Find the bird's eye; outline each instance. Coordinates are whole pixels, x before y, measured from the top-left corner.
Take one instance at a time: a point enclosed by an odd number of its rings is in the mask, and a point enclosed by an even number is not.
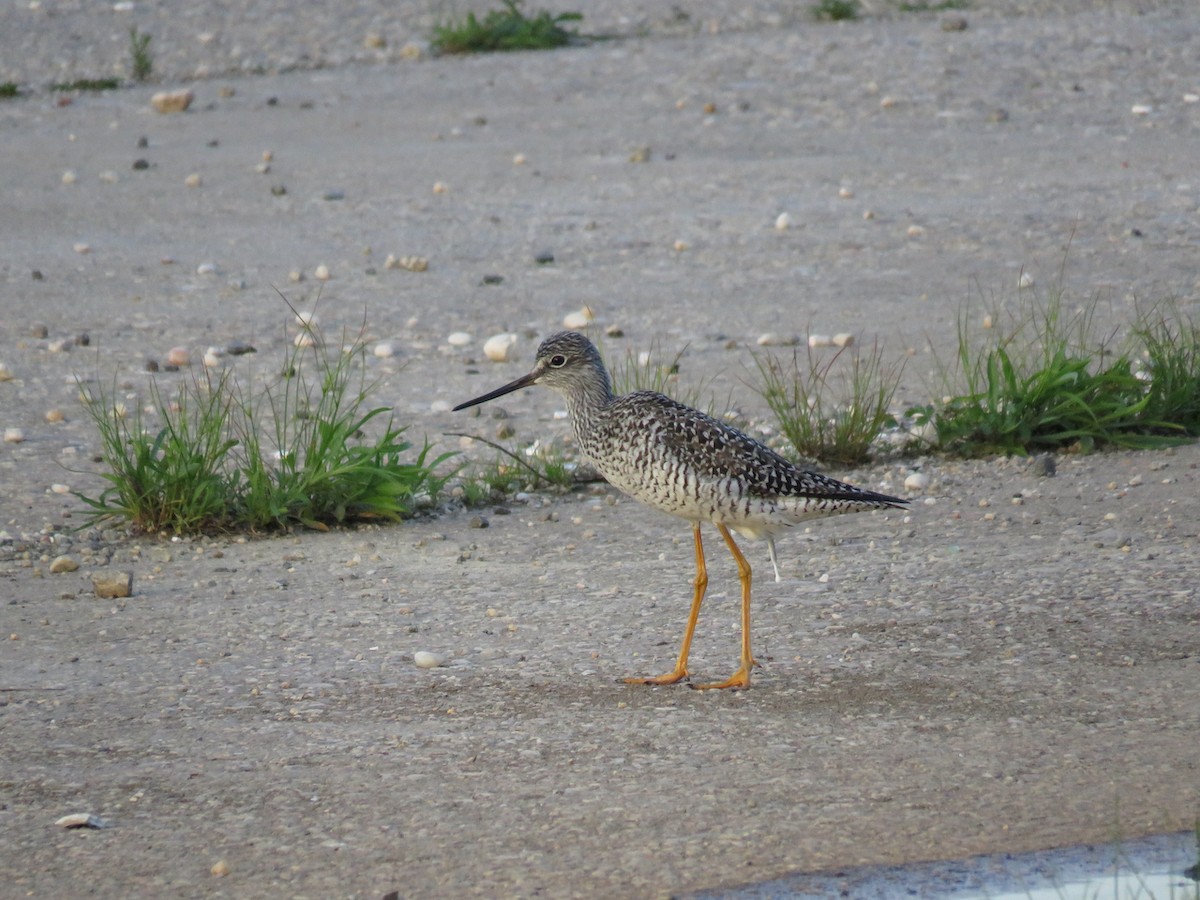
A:
[[[561,354],[557,354],[552,357],[550,361],[550,366],[554,368],[560,368],[564,366],[566,362],[565,356]]]

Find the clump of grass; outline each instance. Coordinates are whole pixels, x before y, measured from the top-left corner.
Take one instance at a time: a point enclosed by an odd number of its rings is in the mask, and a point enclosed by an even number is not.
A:
[[[715,407],[715,400],[709,390],[711,378],[702,378],[699,382],[685,384],[680,378],[681,363],[687,351],[687,346],[672,354],[662,348],[661,343],[657,339],[652,341],[648,350],[640,351],[627,347],[623,356],[609,367],[614,390],[618,395],[643,390],[656,391],[685,404],[712,414]]]
[[[129,29],[129,49],[132,75],[136,81],[143,82],[149,78],[153,70],[153,55],[149,48],[152,39],[151,35],[139,32],[138,28],[134,26]]]
[[[812,13],[815,18],[828,21],[841,21],[856,20],[859,15],[859,5],[857,0],[820,0],[812,8]]]
[[[19,85],[13,82],[0,82],[0,99],[10,99],[20,95]]]
[[[480,21],[471,11],[462,20],[451,20],[435,26],[431,46],[437,52],[449,54],[548,49],[564,46],[579,38],[578,33],[563,27],[565,23],[580,21],[583,16],[577,12],[566,12],[555,15],[541,10],[529,18],[521,11],[519,0],[503,0],[503,9],[488,11]]]
[[[759,377],[752,387],[767,402],[784,436],[800,455],[827,462],[847,465],[860,463],[869,458],[872,446],[883,430],[896,424],[889,408],[898,385],[902,364],[884,367],[881,348],[876,342],[868,353],[854,348],[840,348],[827,358],[806,344],[803,357],[799,348],[793,350],[790,360],[782,360],[769,351],[753,354]]]
[[[557,445],[536,442],[521,452],[478,436],[459,433],[447,433],[453,437],[467,437],[489,446],[498,453],[492,463],[477,469],[463,479],[464,501],[467,505],[477,505],[522,489],[567,488],[575,483],[575,464],[565,456]]]
[[[935,2],[927,2],[927,0],[915,0],[915,2],[906,2],[902,1],[896,4],[898,11],[918,13],[923,12],[938,12],[964,9],[968,7],[968,0],[935,0]]]
[[[95,92],[118,89],[120,85],[119,79],[115,78],[88,79],[84,78],[67,82],[53,83],[50,90],[58,92],[89,91]]]
[[[965,312],[959,316],[956,369],[942,377],[960,386],[938,403],[909,411],[918,420],[933,424],[939,449],[968,456],[996,453],[1023,455],[1038,451],[1071,448],[1086,452],[1105,446],[1150,449],[1187,443],[1200,431],[1195,391],[1200,387],[1200,332],[1194,324],[1142,316],[1132,330],[1133,347],[1113,347],[1115,334],[1098,337],[1093,326],[1097,303],[1093,300],[1072,311],[1064,308],[1062,293],[1056,290],[1044,301],[1024,296],[1010,327],[991,329],[983,343],[973,337]],[[1135,348],[1139,339],[1144,345],[1146,368],[1140,366]]]
[[[101,475],[109,485],[97,496],[77,495],[89,508],[89,524],[118,519],[141,531],[184,533],[282,528],[298,525],[321,529],[348,521],[375,518],[397,519],[412,513],[422,497],[434,498],[446,480],[434,470],[453,454],[445,453],[431,459],[428,442],[410,459],[405,458],[411,447],[385,407],[369,407],[362,340],[354,340],[347,351],[326,351],[318,338],[311,349],[295,348],[280,375],[256,393],[244,387],[230,370],[193,377],[168,396],[152,381],[149,404],[160,425],[149,428],[139,407],[130,417],[112,394],[84,388],[83,403],[99,432],[108,471]],[[382,434],[367,437],[368,426]]]

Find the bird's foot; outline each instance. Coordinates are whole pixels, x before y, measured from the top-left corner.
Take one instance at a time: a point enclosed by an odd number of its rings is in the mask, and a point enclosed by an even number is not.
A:
[[[672,671],[659,676],[647,677],[628,677],[623,679],[624,683],[630,684],[651,685],[666,685],[675,684],[688,677],[688,672],[686,668],[680,667]]]
[[[723,682],[712,683],[697,685],[693,684],[688,686],[696,690],[745,689],[751,687],[750,666],[742,666],[730,678]],[[752,660],[750,664],[756,664]]]

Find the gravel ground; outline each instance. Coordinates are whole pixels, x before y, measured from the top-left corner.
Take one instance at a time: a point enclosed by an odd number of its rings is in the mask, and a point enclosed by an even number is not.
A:
[[[896,406],[927,400],[965,303],[968,323],[1016,309],[1018,278],[1098,306],[1098,329],[1119,328],[1137,306],[1171,295],[1198,314],[1200,21],[1189,3],[1012,3],[962,11],[966,30],[943,31],[942,16],[879,10],[853,25],[816,24],[796,5],[596,3],[584,25],[623,37],[557,53],[465,59],[405,58],[444,9],[361,5],[291,13],[283,4],[169,10],[44,3],[0,10],[0,77],[26,85],[26,97],[0,103],[0,155],[5,161],[0,247],[0,427],[22,429],[24,442],[0,444],[0,894],[128,896],[656,896],[855,865],[1019,851],[1188,828],[1200,814],[1197,538],[1200,520],[1200,449],[1059,457],[1055,477],[1040,477],[1021,460],[896,459],[836,476],[895,493],[915,469],[931,477],[911,512],[837,518],[781,539],[785,582],[755,581],[756,687],[740,694],[623,686],[618,678],[670,666],[690,597],[690,529],[597,486],[484,511],[491,527],[471,528],[472,511],[326,534],[175,541],[76,531],[82,507],[65,489],[98,492],[97,437],[77,402],[77,376],[146,404],[149,360],[249,340],[259,352],[229,364],[262,374],[278,370],[296,331],[275,287],[327,329],[394,342],[396,357],[368,359],[379,397],[420,435],[459,450],[450,432],[495,433],[491,407],[472,417],[446,408],[524,372],[538,338],[585,304],[626,336],[606,339],[606,352],[687,347],[680,374],[762,424],[766,410],[744,384],[759,335],[850,332],[906,364]],[[736,661],[736,575],[718,542],[710,538],[710,596],[693,656],[698,677],[725,677]],[[48,82],[121,71],[130,23],[154,35],[160,83],[60,102]],[[517,440],[566,439],[554,396],[534,390],[502,401]],[[131,599],[96,600],[92,573],[133,571]],[[154,114],[150,94],[183,86],[197,95],[187,114]],[[514,362],[487,363],[481,342],[501,330],[521,335]],[[102,816],[111,828],[67,831],[53,822],[76,811]],[[385,267],[387,254],[428,257],[423,273]],[[771,570],[762,544],[746,547],[758,575]],[[446,667],[417,669],[417,651],[444,654]],[[81,568],[49,573],[63,553]]]

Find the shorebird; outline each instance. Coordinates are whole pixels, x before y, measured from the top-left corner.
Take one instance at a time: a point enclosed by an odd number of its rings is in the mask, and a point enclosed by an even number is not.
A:
[[[766,539],[778,581],[774,536],[779,531],[815,516],[879,509],[904,508],[909,501],[856,487],[799,467],[742,431],[658,392],[639,391],[617,396],[597,348],[582,334],[564,330],[545,339],[539,346],[531,372],[497,389],[454,407],[457,412],[538,383],[556,391],[565,401],[579,448],[613,486],[650,506],[692,522],[696,565],[692,605],[674,670],[658,676],[625,678],[627,684],[671,685],[689,678],[688,657],[708,580],[700,523],[711,521],[725,541],[737,565],[741,587],[741,656],[739,669],[726,681],[691,686],[701,689],[749,688],[755,660],[751,652],[751,568],[729,531],[755,539]]]

